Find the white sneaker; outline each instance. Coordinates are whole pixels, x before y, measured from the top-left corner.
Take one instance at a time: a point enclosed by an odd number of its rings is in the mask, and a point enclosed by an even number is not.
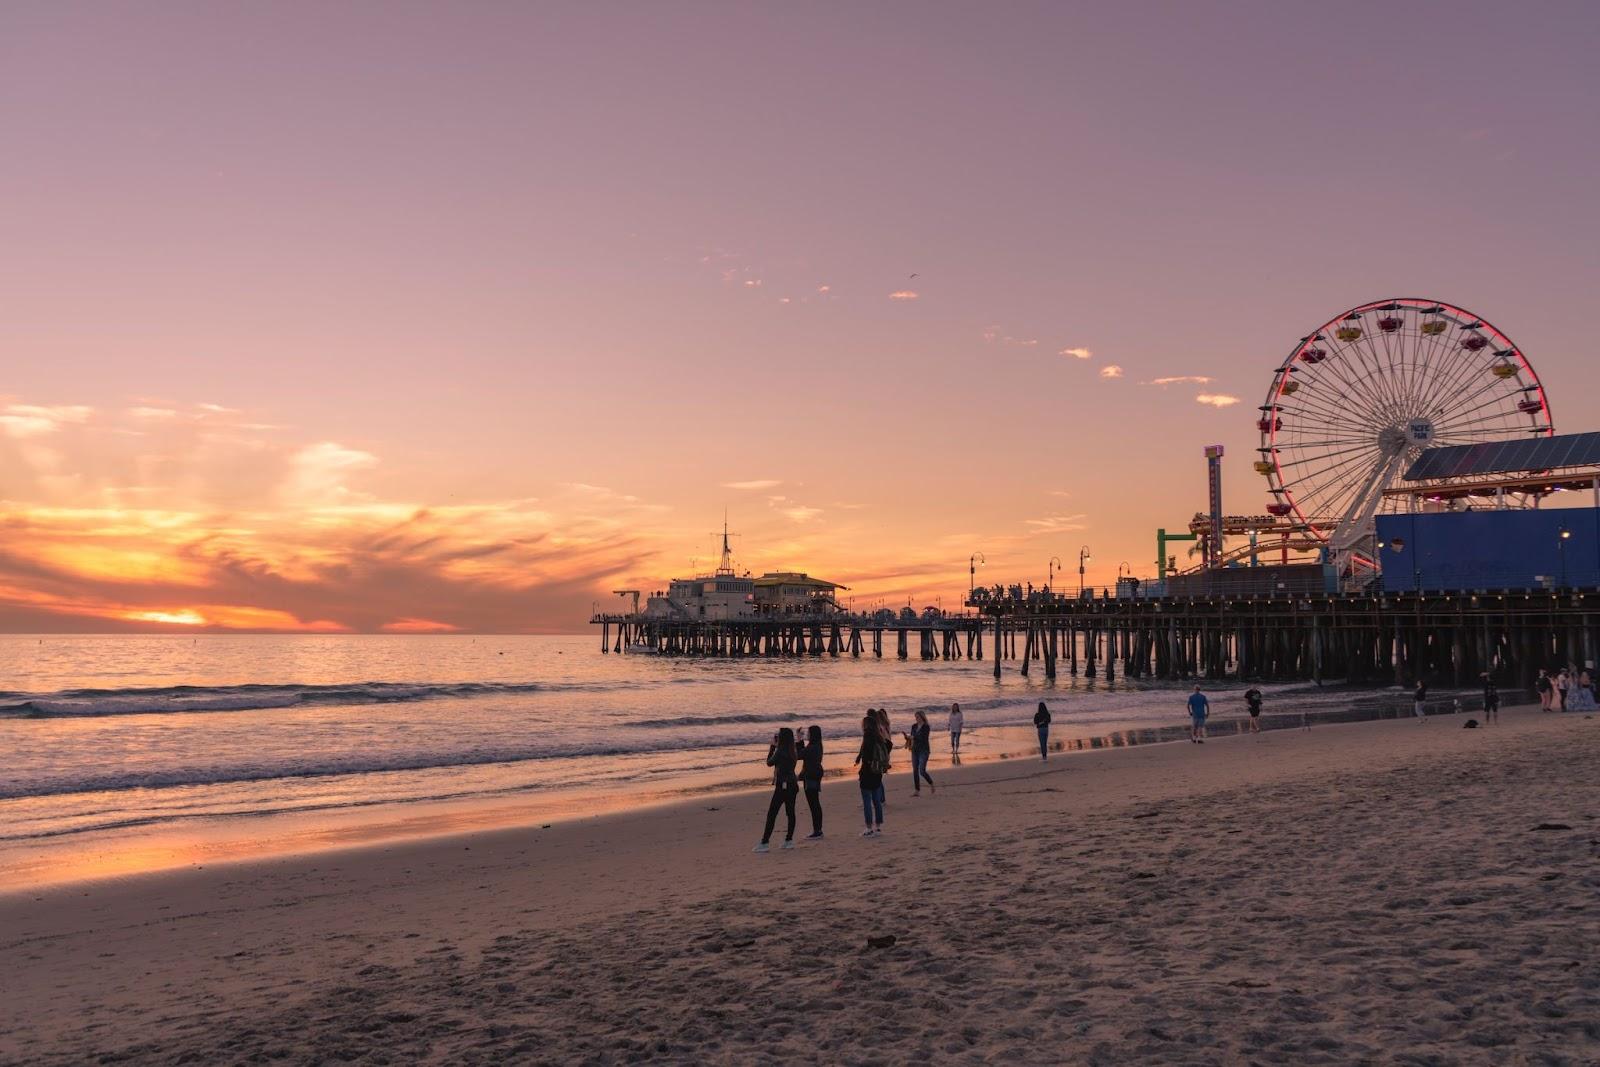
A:
[[[794,841],[791,839],[787,839],[782,843],[781,848],[785,850],[791,850],[796,847]]]
[[[862,832],[861,836],[865,838],[869,838],[874,836],[875,832],[873,829],[869,828]]]
[[[765,841],[755,846],[753,850],[754,853],[765,853],[769,852],[769,846]]]

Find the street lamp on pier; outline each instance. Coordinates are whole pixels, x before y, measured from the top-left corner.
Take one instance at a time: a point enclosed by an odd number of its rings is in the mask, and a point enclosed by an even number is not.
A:
[[[1079,597],[1082,598],[1084,586],[1085,564],[1091,557],[1089,546],[1082,546],[1078,555],[1079,563],[1078,571],[1080,579],[1079,588]]]
[[[1054,570],[1058,567],[1064,569],[1064,565],[1059,557],[1052,556],[1047,566],[1047,580],[1046,591],[1049,595],[1053,590],[1053,578]]]
[[[1567,584],[1567,567],[1565,559],[1565,544],[1571,537],[1571,530],[1565,527],[1559,528],[1558,549],[1560,555],[1561,577],[1561,588],[1565,588]]]
[[[975,574],[976,566],[980,563],[986,563],[986,560],[981,552],[975,552],[969,558],[969,601],[975,590]]]

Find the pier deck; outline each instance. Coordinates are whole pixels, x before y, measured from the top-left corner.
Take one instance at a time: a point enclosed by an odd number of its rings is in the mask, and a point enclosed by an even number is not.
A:
[[[1570,665],[1592,668],[1600,638],[1600,589],[1346,595],[1342,594],[1136,598],[1041,596],[970,601],[970,613],[908,619],[847,614],[745,618],[717,621],[651,619],[631,614],[596,614],[590,622],[602,628],[601,651],[711,656],[884,656],[885,634],[893,634],[896,658],[930,660],[984,659],[986,635],[995,678],[1010,660],[1024,677],[1036,669],[1051,679],[1063,668],[1073,676],[1177,679],[1346,680],[1357,682],[1407,684],[1423,677],[1467,686],[1488,670],[1501,685],[1530,685],[1539,669]]]

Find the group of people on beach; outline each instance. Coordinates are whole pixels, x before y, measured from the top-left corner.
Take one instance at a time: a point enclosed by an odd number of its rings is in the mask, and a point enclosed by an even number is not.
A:
[[[803,788],[813,827],[807,841],[824,838],[821,796],[823,745],[820,727],[812,725],[804,740],[798,740],[790,727],[780,728],[770,743],[766,764],[774,769],[774,791],[770,801],[761,841],[753,850],[758,853],[768,852],[780,810],[786,814],[787,828],[781,848],[794,848],[797,795]],[[862,720],[861,741],[855,757],[865,825],[862,837],[876,837],[882,833],[886,800],[884,779],[891,767],[893,747],[891,722],[886,708],[869,708]],[[910,731],[902,734],[912,760],[913,797],[920,797],[924,782],[932,794],[936,787],[927,767],[931,752],[932,727],[925,712],[917,710]],[[947,724],[953,758],[959,756],[964,720],[959,704],[952,705]]]
[[[1548,669],[1541,669],[1535,684],[1542,712],[1589,711],[1597,710],[1595,687],[1589,671],[1561,668],[1553,677]]]

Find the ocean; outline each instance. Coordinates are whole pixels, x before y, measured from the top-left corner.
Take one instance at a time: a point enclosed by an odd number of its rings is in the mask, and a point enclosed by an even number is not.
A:
[[[1012,661],[996,683],[990,661],[899,661],[892,658],[699,659],[600,653],[598,636],[50,636],[0,636],[0,889],[515,822],[570,818],[764,782],[766,745],[776,727],[822,726],[831,771],[847,774],[865,707],[888,706],[897,732],[922,708],[936,727],[934,770],[948,762],[943,727],[950,702],[962,703],[967,759],[995,758],[1027,752],[1036,701],[1051,702],[1055,739],[1069,746],[1136,743],[1144,730],[1183,722],[1183,686],[1059,677],[1023,679]],[[1218,695],[1219,712],[1243,710],[1237,691]]]

